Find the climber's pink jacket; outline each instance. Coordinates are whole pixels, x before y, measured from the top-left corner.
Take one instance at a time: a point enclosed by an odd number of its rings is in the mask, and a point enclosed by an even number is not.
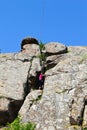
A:
[[[39,75],[39,80],[42,80],[44,75],[42,74]]]

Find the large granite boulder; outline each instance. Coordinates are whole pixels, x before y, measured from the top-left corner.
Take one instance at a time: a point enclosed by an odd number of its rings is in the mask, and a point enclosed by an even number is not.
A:
[[[61,43],[55,42],[51,42],[49,43],[44,45],[44,50],[42,51],[48,54],[46,55],[53,55],[57,54],[66,53],[67,51],[67,47]]]

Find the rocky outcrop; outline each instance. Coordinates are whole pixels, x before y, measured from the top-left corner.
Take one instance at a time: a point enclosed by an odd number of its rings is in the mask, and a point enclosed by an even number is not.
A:
[[[66,47],[64,44],[52,42],[45,45],[44,46],[44,50],[42,50],[42,54],[46,55],[45,68],[45,77],[44,86],[43,90],[38,90],[39,86],[38,81],[38,76],[42,68],[41,64],[40,63],[41,59],[37,56],[40,55],[40,51],[38,41],[34,39],[30,38],[30,42],[28,38],[23,40],[22,43],[22,51],[18,53],[12,54],[0,54],[0,73],[1,71],[0,78],[0,123],[1,125],[5,125],[7,121],[11,122],[18,114],[21,115],[23,124],[24,123],[29,122],[35,122],[36,124],[36,130],[76,130],[74,129],[81,130],[87,127],[87,47]],[[36,48],[36,51],[33,50]]]
[[[22,51],[18,53],[8,54],[0,54],[0,72],[1,70],[0,79],[0,124],[2,125],[8,123],[6,122],[11,122],[17,115],[20,108],[23,103],[24,99],[31,89],[31,83],[28,83],[30,78],[33,76],[33,80],[32,81],[33,83],[36,78],[37,73],[35,72],[39,72],[41,70],[39,58],[37,57],[36,56],[36,52],[34,52],[34,49],[38,47],[38,52],[37,52],[39,55],[39,46],[37,46],[37,44],[32,43],[32,45],[29,44],[28,48],[33,51],[26,50],[28,49],[26,47],[25,49],[25,53],[23,49]],[[34,88],[33,85],[32,87]],[[25,47],[25,45],[23,46]],[[37,58],[34,58],[35,57]]]

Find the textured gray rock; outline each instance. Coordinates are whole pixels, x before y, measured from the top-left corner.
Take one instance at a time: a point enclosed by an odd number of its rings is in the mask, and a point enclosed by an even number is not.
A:
[[[4,124],[8,122],[9,121],[13,120],[17,114],[17,112],[21,106],[25,95],[26,95],[25,92],[25,88],[27,87],[26,85],[28,73],[29,69],[31,64],[30,61],[26,62],[24,60],[22,56],[23,56],[22,54],[18,53],[20,54],[1,54],[0,57],[0,73],[1,71],[0,76],[0,105],[1,103],[0,108],[0,124]],[[5,106],[2,105],[4,104]],[[21,57],[19,56],[21,55]]]
[[[49,55],[48,56],[46,60],[46,67],[44,87],[43,91],[39,90],[35,90],[37,89],[36,85],[38,80],[38,74],[41,70],[40,60],[38,57],[39,51],[37,48],[36,52],[32,51],[33,45],[29,44],[29,45],[24,43],[22,46],[22,51],[18,53],[14,54],[1,54],[0,57],[0,73],[1,71],[0,78],[0,97],[1,95],[0,102],[0,121],[6,123],[7,121],[7,116],[11,119],[15,112],[17,112],[21,115],[23,124],[24,123],[29,122],[35,122],[36,124],[36,130],[81,130],[86,127],[87,127],[87,47],[68,47],[68,51],[66,46],[58,43],[50,43],[45,45],[45,53]],[[35,44],[34,49],[36,45],[38,49],[38,44]],[[18,106],[17,110],[12,109],[15,108]],[[24,88],[28,88],[26,90],[26,92]],[[12,114],[12,110],[14,110],[14,111]],[[30,91],[27,90],[29,89]]]
[[[24,114],[25,116],[27,112],[30,108],[32,104],[34,104],[37,100],[41,100],[39,98],[41,97],[42,93],[42,91],[40,90],[35,90],[33,91],[29,94],[28,95],[26,98],[24,103],[21,108],[19,112],[19,116],[20,114],[23,118]],[[25,117],[25,119],[26,119],[26,118]]]
[[[10,56],[8,55],[10,54],[4,55],[7,57],[5,58],[3,59],[6,61],[2,62],[2,58],[1,60],[0,63],[1,61],[0,66],[0,73],[1,71],[0,76],[0,96],[2,96],[17,100],[23,100],[24,93],[24,89],[27,79],[28,72],[30,67],[30,62],[23,62],[23,61],[19,59],[15,59],[15,54],[12,55],[11,58],[7,59],[9,58],[6,58]]]
[[[67,52],[67,47],[64,45],[60,43],[56,42],[51,42],[47,44],[45,44],[45,50],[48,55],[57,54],[59,54]]]
[[[78,126],[83,124],[82,119],[83,119],[84,107],[85,105],[86,107],[85,101],[85,97],[87,94],[86,86],[87,86],[87,62],[87,52],[86,48],[82,48],[77,47],[77,49],[71,47],[71,52],[69,52],[63,55],[62,56],[58,61],[54,67],[49,69],[45,74],[46,75],[45,80],[43,94],[41,100],[37,102],[37,104],[32,105],[28,112],[24,115],[23,122],[34,121],[37,125],[36,130],[41,130],[46,129],[48,130],[50,125],[54,130],[72,130],[76,129],[80,130],[83,128],[80,126]],[[72,50],[76,52],[75,53],[73,52],[72,51]],[[77,50],[78,48],[78,52]]]
[[[35,78],[37,73],[35,73],[41,71],[40,59],[37,57],[38,58],[33,58],[32,65],[30,71],[29,75],[30,74],[29,76],[34,76]]]
[[[27,53],[32,56],[36,56],[40,54],[39,44],[37,40],[34,38],[26,38],[22,40],[21,47],[23,53]]]
[[[36,77],[35,73],[41,70],[40,63],[39,59],[34,57],[38,54],[35,53],[41,52],[39,50],[39,46],[35,44],[29,44],[29,46],[28,51],[31,50],[31,52],[23,51],[18,53],[8,54],[0,54],[0,72],[1,70],[0,77],[0,125],[3,124],[7,123],[7,122],[12,120],[16,117],[19,110],[21,106],[26,95],[27,95],[31,88],[31,86],[29,86],[28,78],[28,74],[30,79],[32,77],[31,73],[34,74],[34,78],[36,78],[35,75]],[[37,49],[38,47],[38,51],[34,52],[35,47]],[[27,45],[21,46],[25,48],[25,50],[28,49],[24,47]]]

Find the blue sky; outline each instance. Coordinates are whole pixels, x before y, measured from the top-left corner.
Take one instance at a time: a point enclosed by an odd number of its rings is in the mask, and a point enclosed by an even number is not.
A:
[[[26,37],[33,37],[40,41],[44,42],[42,43],[55,42],[59,42],[64,44],[67,46],[87,46],[87,0],[0,0],[0,46],[1,52],[5,53],[8,52],[16,52],[20,51],[20,45],[22,40]]]

